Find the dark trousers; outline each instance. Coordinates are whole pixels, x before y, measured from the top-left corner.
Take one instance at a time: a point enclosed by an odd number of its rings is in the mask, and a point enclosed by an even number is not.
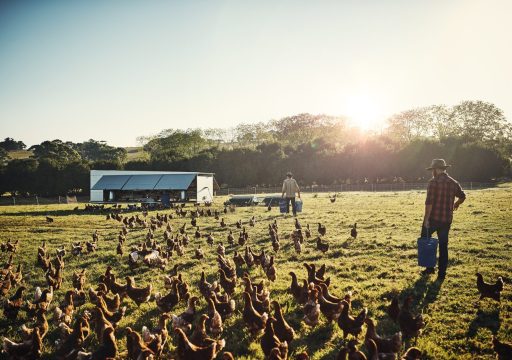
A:
[[[451,225],[450,223],[441,223],[433,221],[430,221],[429,228],[422,226],[421,235],[423,237],[432,236],[433,233],[437,233],[437,235],[439,242],[438,246],[439,246],[438,272],[441,276],[446,274],[448,259],[448,237]],[[433,268],[429,268],[430,270],[434,270]]]
[[[286,197],[287,209],[287,213],[291,212],[290,211],[290,201],[292,205],[292,211],[294,216],[296,216],[296,208],[295,197]]]

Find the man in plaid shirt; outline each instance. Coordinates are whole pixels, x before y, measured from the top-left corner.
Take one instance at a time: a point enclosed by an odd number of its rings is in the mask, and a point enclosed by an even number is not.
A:
[[[425,212],[421,235],[423,237],[430,236],[436,232],[439,240],[439,249],[438,280],[445,280],[448,258],[448,236],[453,217],[453,211],[458,209],[459,205],[467,198],[459,183],[447,174],[446,169],[451,166],[446,164],[445,160],[441,159],[433,159],[431,166],[426,170],[431,170],[433,177],[428,183],[427,196],[425,203]],[[427,268],[422,274],[430,274],[434,273],[434,268]]]

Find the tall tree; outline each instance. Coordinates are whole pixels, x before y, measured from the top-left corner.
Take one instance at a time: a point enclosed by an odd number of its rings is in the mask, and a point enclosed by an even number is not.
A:
[[[7,151],[22,150],[26,148],[26,145],[21,141],[16,141],[12,138],[8,137],[3,140],[5,141],[0,142],[0,148],[2,148]]]

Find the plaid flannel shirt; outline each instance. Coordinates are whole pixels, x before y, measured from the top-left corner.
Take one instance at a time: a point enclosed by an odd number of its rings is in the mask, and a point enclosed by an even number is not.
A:
[[[453,217],[453,206],[455,198],[456,197],[464,201],[466,196],[459,183],[454,179],[445,173],[441,173],[430,180],[428,184],[427,193],[427,197],[425,203],[427,205],[432,205],[432,209],[429,220],[432,220],[440,223],[451,224]]]

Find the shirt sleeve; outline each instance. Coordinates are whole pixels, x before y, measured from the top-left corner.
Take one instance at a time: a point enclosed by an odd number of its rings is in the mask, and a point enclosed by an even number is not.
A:
[[[285,192],[286,188],[285,189],[286,181],[283,181],[282,192]]]
[[[456,189],[455,196],[461,200],[462,201],[464,201],[466,199],[466,195],[464,191],[462,189],[461,185],[458,183],[456,183]]]
[[[299,187],[297,182],[298,181],[294,180],[295,190],[298,191],[299,191]]]
[[[432,205],[435,194],[435,183],[434,181],[430,181],[428,184],[427,191],[427,195],[425,203],[425,205]]]

